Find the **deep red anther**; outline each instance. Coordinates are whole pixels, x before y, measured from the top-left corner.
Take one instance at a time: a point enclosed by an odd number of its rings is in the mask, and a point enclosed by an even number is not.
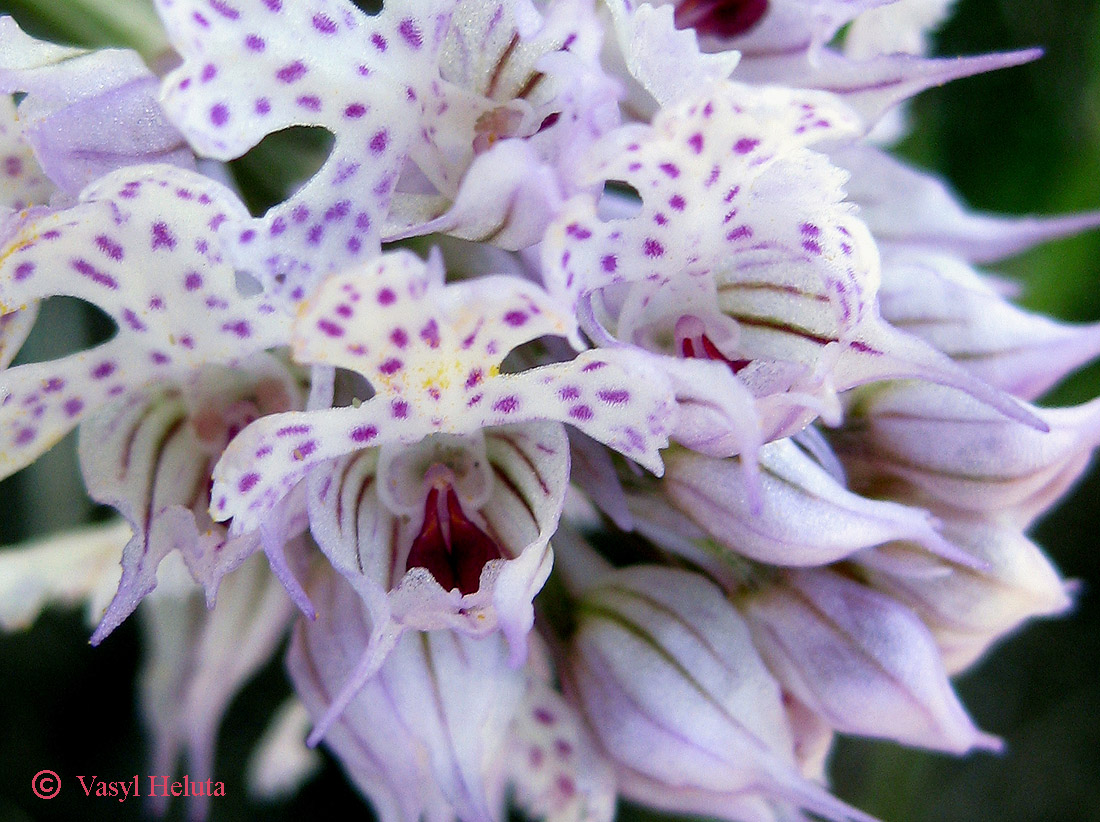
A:
[[[426,568],[446,591],[456,588],[464,595],[476,592],[480,586],[480,574],[485,564],[491,560],[501,558],[502,554],[494,541],[465,515],[453,488],[448,485],[445,499],[446,511],[441,511],[438,487],[431,488],[426,498],[424,520],[419,533],[414,540],[406,565],[406,570],[416,567]]]
[[[674,20],[676,27],[680,29],[693,28],[700,34],[729,38],[744,34],[757,24],[768,10],[768,0],[683,0],[675,5]]]
[[[698,339],[700,351],[696,352],[695,340],[685,337],[681,343],[681,355],[685,358],[707,359],[726,363],[734,374],[738,373],[752,362],[747,359],[738,359],[732,360],[723,355],[706,334],[701,334]]]

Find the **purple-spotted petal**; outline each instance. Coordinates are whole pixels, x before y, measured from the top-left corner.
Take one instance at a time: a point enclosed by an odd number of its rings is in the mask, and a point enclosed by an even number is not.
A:
[[[364,448],[390,442],[415,442],[424,437],[422,421],[412,417],[392,403],[371,401],[360,406],[305,412],[291,412],[269,415],[252,423],[231,442],[214,469],[210,513],[215,522],[232,518],[230,533],[236,535],[258,530],[267,517],[306,475],[313,466]]]
[[[0,95],[0,208],[18,210],[47,203],[54,190],[53,184],[45,175],[38,163],[24,133],[24,121],[19,117],[13,100],[7,95]]]
[[[274,286],[284,277],[290,298],[297,301],[316,276],[371,257],[379,252],[379,234],[401,167],[419,125],[422,103],[418,87],[436,74],[436,54],[452,4],[446,0],[418,0],[412,3],[387,3],[380,14],[370,18],[346,0],[159,0],[157,5],[175,47],[184,57],[183,65],[164,78],[164,106],[199,153],[224,160],[240,156],[270,133],[295,125],[321,126],[336,136],[332,152],[318,173],[287,201],[269,211],[238,237],[237,255]]]
[[[61,212],[27,213],[5,245],[0,262],[0,311],[6,313],[53,294],[77,297],[103,309],[118,325],[114,338],[98,347],[59,360],[10,368],[0,375],[0,473],[7,475],[30,463],[97,407],[148,384],[176,378],[205,363],[233,364],[254,352],[287,342],[288,322],[264,296],[242,297],[219,237],[219,227],[248,219],[243,207],[229,191],[205,178],[170,166],[147,166],[111,174],[84,191],[80,203]]]
[[[672,391],[666,376],[645,357],[625,349],[585,351],[569,362],[544,366],[514,375],[503,375],[486,383],[469,401],[474,404],[470,411],[478,427],[531,419],[557,420],[568,424],[630,458],[660,476],[663,470],[659,451],[666,446],[678,419]]]
[[[855,126],[854,116],[826,94],[757,88],[716,82],[679,105],[663,110],[649,128],[624,128],[612,133],[594,149],[587,178],[593,183],[614,180],[626,182],[640,194],[643,207],[635,217],[607,221],[598,217],[594,199],[577,197],[549,229],[543,257],[552,290],[582,294],[617,282],[714,275],[741,264],[745,281],[750,265],[759,280],[768,257],[783,256],[798,272],[788,275],[814,290],[851,292],[875,258],[867,259],[862,234],[855,236],[850,208],[842,202],[843,173],[805,147],[817,141],[847,136]]]
[[[532,676],[529,680],[527,693],[510,730],[508,746],[503,757],[508,780],[514,785],[517,803],[532,817],[553,822],[611,822],[615,812],[616,783],[610,763],[597,749],[577,711],[546,683]]]
[[[512,276],[490,275],[444,287],[441,255],[434,252],[426,263],[407,250],[384,255],[358,270],[330,277],[308,299],[295,325],[293,347],[296,358],[306,363],[321,363],[357,371],[366,378],[381,396],[399,396],[425,417],[461,413],[464,404],[478,386],[494,375],[507,353],[518,345],[545,335],[565,336],[574,326],[540,287]]]

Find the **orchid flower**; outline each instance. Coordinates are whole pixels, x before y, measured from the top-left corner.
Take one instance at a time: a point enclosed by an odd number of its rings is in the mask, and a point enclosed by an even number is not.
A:
[[[292,688],[248,767],[261,793],[293,790],[318,764],[311,747],[323,742],[383,821],[501,822],[515,810],[552,822],[610,822],[620,796],[656,809],[743,822],[872,819],[829,793],[827,760],[835,738],[846,733],[958,754],[1001,746],[969,718],[949,680],[1026,619],[1066,612],[1075,592],[1025,532],[1079,478],[1100,440],[1100,399],[1061,409],[1034,404],[1051,386],[1100,355],[1098,325],[1066,325],[1016,307],[987,263],[1100,224],[1098,214],[1013,218],[971,213],[943,183],[878,147],[914,93],[947,80],[1034,60],[1035,50],[953,59],[926,56],[928,32],[946,13],[944,0],[386,0],[373,15],[348,0],[152,0],[173,53],[149,68],[131,49],[86,50],[35,39],[0,17],[0,477],[25,469],[74,429],[87,493],[123,518],[0,554],[0,626],[19,631],[50,604],[88,603],[94,645],[136,613],[148,655],[139,694],[156,773],[171,773],[181,758],[193,780],[216,776],[218,727],[235,694],[285,645]],[[327,131],[332,150],[298,188],[271,185],[274,204],[260,214],[238,161],[289,128]],[[51,332],[37,308],[58,295],[96,307],[115,325],[108,341],[41,363],[20,353],[30,334]],[[206,795],[188,808],[198,821],[214,806]]]

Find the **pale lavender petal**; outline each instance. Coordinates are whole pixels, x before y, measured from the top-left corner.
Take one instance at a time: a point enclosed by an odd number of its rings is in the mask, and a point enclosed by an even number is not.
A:
[[[201,176],[168,166],[145,166],[111,174],[85,190],[80,203],[63,211],[27,214],[6,244],[0,267],[0,314],[20,308],[34,300],[59,294],[76,297],[102,308],[118,325],[114,338],[100,347],[53,361],[10,368],[0,375],[0,391],[4,396],[0,410],[0,473],[7,475],[33,461],[92,411],[109,401],[151,383],[174,379],[205,363],[232,364],[257,351],[287,342],[288,321],[262,296],[244,298],[238,293],[233,266],[225,259],[218,228],[248,218],[243,206],[229,191]],[[159,272],[157,279],[145,276],[148,271]]]
[[[822,45],[829,42],[842,27],[863,12],[886,4],[892,0],[769,0],[766,12],[757,24],[738,36],[721,38],[716,36],[704,39],[709,46],[740,50],[744,59],[774,54],[801,51],[817,52]]]
[[[129,524],[122,520],[51,535],[0,550],[0,628],[6,631],[16,631],[28,628],[48,605],[71,605],[87,601],[88,624],[94,625],[117,587],[119,576],[118,559],[132,532]]]
[[[838,731],[892,739],[902,743],[962,754],[974,748],[1000,749],[1000,742],[975,728],[950,686],[933,637],[916,614],[888,597],[829,570],[793,571],[780,582],[743,598],[742,606],[757,648],[782,685],[807,706],[824,716]]]
[[[48,177],[64,192],[73,197],[98,177],[129,165],[161,162],[194,169],[194,156],[182,137],[167,119],[157,100],[158,81],[136,52],[113,49],[90,52],[60,47],[26,36],[12,18],[4,18],[0,26],[0,91],[27,93],[19,107],[24,136]]]
[[[1069,587],[1040,548],[1016,529],[975,519],[947,520],[943,526],[944,535],[982,565],[966,567],[929,557],[910,545],[899,543],[881,547],[875,553],[887,554],[896,570],[881,568],[869,555],[861,565],[869,583],[915,611],[931,631],[938,645],[948,673],[955,674],[972,664],[992,643],[1010,633],[1026,619],[1063,613],[1072,606]]]
[[[185,538],[176,511],[187,521],[190,509],[205,492],[209,459],[187,421],[186,410],[177,393],[134,394],[108,412],[97,415],[81,426],[80,447],[81,465],[88,488],[96,501],[114,506],[130,523],[134,534],[122,554],[122,575],[119,588],[92,637],[92,645],[98,644],[135,610],[139,602],[157,586],[157,569],[163,558]]]
[[[932,519],[924,510],[864,498],[849,492],[812,459],[787,439],[764,445],[759,454],[761,507],[753,511],[738,460],[719,460],[680,451],[669,456],[665,492],[681,510],[728,550],[774,565],[787,566],[821,565],[836,561],[866,548],[902,538],[918,542],[934,553],[965,559],[937,533]]]
[[[559,210],[562,198],[557,175],[542,162],[529,144],[520,140],[503,140],[472,161],[449,209],[433,219],[417,219],[423,215],[415,215],[406,226],[389,220],[383,230],[383,239],[387,242],[423,234],[440,233],[514,250],[532,246],[541,240],[546,227]]]
[[[871,389],[852,410],[845,428],[831,437],[835,448],[847,468],[852,485],[858,492],[887,476],[903,482],[897,492],[923,505],[937,505],[951,510],[1002,515],[1024,526],[1050,506],[1084,470],[1100,438],[1100,400],[1074,408],[1029,409],[1049,430],[1044,432],[1005,417],[961,392],[946,387],[900,382]]]
[[[969,212],[942,180],[905,164],[869,145],[858,145],[831,153],[833,160],[853,174],[847,185],[849,197],[861,207],[860,213],[880,243],[897,244],[951,253],[973,262],[991,262],[1013,256],[1043,242],[1072,235],[1100,226],[1100,211],[1057,217],[1008,217]]]
[[[930,252],[896,252],[886,256],[879,302],[883,316],[895,327],[914,334],[948,355],[971,373],[994,386],[1025,400],[1034,400],[1074,370],[1100,355],[1100,325],[1070,325],[1015,307],[966,264],[958,259]]]
[[[570,472],[571,481],[583,489],[596,507],[610,518],[620,529],[628,531],[633,529],[632,519],[627,501],[610,452],[594,440],[574,429],[569,429],[568,434],[571,449]]]
[[[375,678],[365,684],[326,736],[326,742],[343,764],[352,780],[370,798],[383,822],[409,822],[421,818],[443,819],[449,814],[480,822],[498,818],[503,799],[502,786],[489,779],[486,769],[523,701],[524,673],[508,667],[504,641],[497,635],[476,641],[449,631],[404,636]],[[315,719],[328,712],[334,694],[343,685],[371,631],[357,592],[333,574],[317,582],[309,592],[318,605],[318,620],[298,622],[287,662],[297,691]]]
[[[738,81],[754,83],[774,83],[821,90],[835,94],[862,117],[866,131],[870,130],[885,114],[902,102],[927,89],[964,77],[1027,63],[1041,57],[1041,52],[1035,49],[970,57],[946,58],[924,58],[907,54],[890,54],[857,61],[827,48],[811,57],[803,53],[744,60],[735,76]]]
[[[831,819],[869,819],[799,775],[779,688],[754,649],[746,623],[718,588],[703,577],[677,569],[639,566],[615,572],[586,593],[579,608],[579,627],[570,648],[569,681],[587,721],[620,774],[633,776],[643,784],[686,790],[698,801],[707,800],[722,818],[741,819],[732,808],[748,794],[790,801]],[[622,787],[630,791],[630,782],[622,781]]]
[[[217,609],[206,611],[192,596],[157,593],[156,605],[142,611],[151,652],[146,659],[140,694],[142,712],[153,733],[151,770],[158,774],[175,774],[179,754],[186,752],[188,777],[197,781],[215,778],[214,757],[218,731],[226,709],[245,683],[268,662],[282,641],[293,612],[292,606],[278,581],[268,573],[265,563],[254,559],[225,581]],[[209,808],[210,794],[193,802],[189,809],[193,819],[201,819]]]
[[[295,794],[299,788],[321,770],[323,759],[319,752],[306,746],[305,739],[311,721],[308,712],[298,699],[291,697],[277,710],[249,759],[246,771],[249,795],[264,801],[286,800]]]
[[[700,49],[694,31],[677,29],[674,24],[672,6],[635,5],[627,0],[613,0],[608,2],[618,49],[613,59],[622,60],[624,70],[641,88],[630,88],[625,106],[637,119],[648,120],[659,107],[673,104],[711,80],[726,80],[737,66],[741,56],[735,51],[725,51],[714,54],[703,53]]]

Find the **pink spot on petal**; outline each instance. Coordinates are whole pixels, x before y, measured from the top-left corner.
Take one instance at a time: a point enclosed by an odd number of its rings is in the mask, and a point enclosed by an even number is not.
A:
[[[354,442],[361,443],[367,442],[373,439],[377,436],[378,432],[377,428],[372,425],[365,425],[354,428],[350,433],[350,437]]]

